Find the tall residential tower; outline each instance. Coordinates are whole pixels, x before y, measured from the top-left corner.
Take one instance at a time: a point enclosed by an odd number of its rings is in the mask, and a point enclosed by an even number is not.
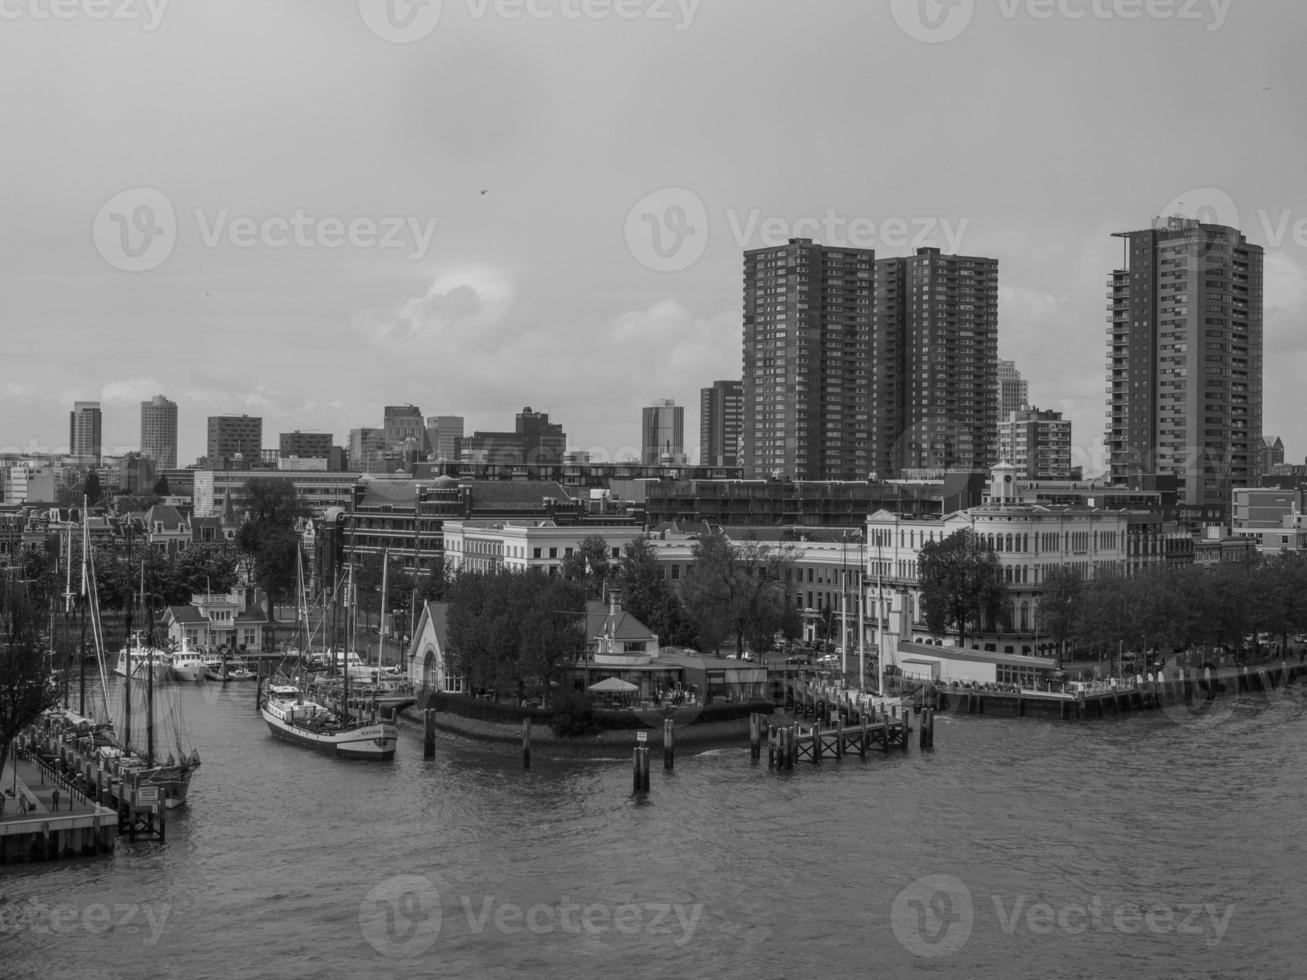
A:
[[[140,454],[153,460],[157,470],[174,469],[177,465],[178,416],[176,403],[160,394],[149,401],[141,402],[140,445]]]
[[[102,440],[102,417],[100,401],[76,401],[70,414],[69,451],[79,465],[92,466],[99,466],[101,462]]]
[[[699,465],[716,466],[738,466],[742,431],[742,382],[735,380],[718,380],[711,387],[700,389],[700,440]]]
[[[1108,351],[1109,413],[1106,437],[1112,480],[1126,481],[1144,474],[1174,474],[1180,504],[1230,506],[1231,488],[1256,484],[1262,440],[1263,354],[1263,249],[1249,243],[1237,229],[1181,217],[1156,218],[1152,228],[1115,234],[1124,240],[1124,265],[1108,278]]]

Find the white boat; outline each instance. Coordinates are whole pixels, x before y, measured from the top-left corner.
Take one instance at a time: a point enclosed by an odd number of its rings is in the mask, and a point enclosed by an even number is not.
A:
[[[125,645],[120,653],[113,672],[119,676],[127,676],[129,659],[133,678],[146,678],[153,674],[153,678],[156,683],[167,682],[172,676],[172,655],[162,649],[146,646],[142,643],[141,634],[137,631],[130,646]]]
[[[182,648],[172,653],[172,675],[176,680],[186,682],[199,682],[205,678],[207,655],[200,651],[191,649],[183,637]]]
[[[207,680],[223,682],[229,679],[227,675],[225,663],[221,660],[210,659],[205,661],[204,668],[204,675]]]
[[[229,666],[227,672],[227,679],[234,681],[246,681],[256,679],[257,673],[251,670],[242,662],[238,662]]]
[[[299,688],[292,685],[270,684],[266,693],[259,699],[260,712],[272,735],[286,741],[339,757],[387,761],[393,759],[398,739],[397,727],[393,721],[381,720],[356,721],[340,715],[317,702],[304,698]]]

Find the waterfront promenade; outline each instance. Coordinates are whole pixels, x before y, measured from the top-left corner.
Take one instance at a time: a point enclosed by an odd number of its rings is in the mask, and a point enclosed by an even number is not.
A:
[[[4,802],[0,817],[0,864],[16,861],[43,860],[111,852],[118,825],[118,815],[112,810],[95,804],[81,793],[63,786],[40,763],[30,758],[19,758],[12,752],[0,774],[0,796]]]

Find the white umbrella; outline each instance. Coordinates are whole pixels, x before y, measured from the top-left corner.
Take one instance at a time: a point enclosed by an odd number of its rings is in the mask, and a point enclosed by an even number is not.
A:
[[[611,677],[589,686],[588,690],[595,692],[628,693],[634,692],[638,690],[638,686],[617,678]]]

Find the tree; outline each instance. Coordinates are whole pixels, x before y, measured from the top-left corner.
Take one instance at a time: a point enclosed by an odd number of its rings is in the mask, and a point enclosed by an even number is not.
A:
[[[700,642],[705,649],[718,649],[726,637],[734,635],[739,651],[749,646],[760,651],[771,649],[777,632],[793,638],[801,632],[801,618],[791,599],[789,584],[794,564],[799,554],[793,545],[778,546],[748,539],[736,546],[722,532],[712,532],[699,540],[693,550],[695,561],[682,588],[681,595],[689,617],[696,625]]]
[[[1056,665],[1060,669],[1065,651],[1066,643],[1074,627],[1082,598],[1083,580],[1078,570],[1069,566],[1058,566],[1051,569],[1044,580],[1042,593],[1039,599],[1038,614],[1040,629],[1052,638],[1056,645]]]
[[[269,620],[274,620],[274,605],[294,591],[298,580],[299,536],[296,523],[308,516],[308,508],[289,481],[266,478],[251,478],[245,483],[240,506],[245,511],[245,521],[237,532],[236,543],[241,552],[252,561],[256,581],[266,594]]]
[[[454,576],[449,592],[448,635],[450,653],[455,669],[466,677],[472,690],[492,688],[499,693],[514,691],[521,697],[534,690],[546,697],[562,663],[577,659],[584,650],[582,605],[585,597],[579,585],[533,571],[513,571],[501,569],[483,573],[461,571]]]
[[[802,555],[793,544],[773,545],[747,539],[735,548],[736,561],[746,580],[740,617],[737,627],[737,643],[743,642],[750,649],[761,653],[773,649],[778,634],[792,640],[802,633],[802,618],[794,602],[790,586],[793,576],[793,568]]]
[[[611,571],[611,566],[607,541],[601,535],[590,535],[583,539],[576,550],[564,559],[561,569],[562,576],[565,580],[582,583],[587,598],[597,598],[603,595],[605,583]]]
[[[717,652],[726,639],[739,631],[748,588],[743,575],[736,563],[735,551],[729,539],[720,531],[713,531],[699,539],[692,549],[693,563],[683,583],[680,594],[689,618],[694,624],[701,649]]]
[[[695,643],[695,629],[680,598],[667,582],[662,566],[646,538],[637,536],[623,546],[622,555],[609,575],[610,587],[620,590],[624,609],[658,635],[660,644],[666,646],[686,646]]]
[[[937,637],[952,627],[957,629],[960,643],[964,643],[969,625],[975,633],[980,631],[986,618],[992,619],[1000,614],[1006,593],[1000,578],[997,553],[969,528],[962,528],[941,541],[929,541],[921,548],[919,560],[919,577],[928,630]]]
[[[47,667],[40,626],[42,618],[23,585],[9,580],[0,592],[0,769],[4,765],[13,741],[20,732],[35,721],[43,711],[57,703],[58,693],[52,676]]]

